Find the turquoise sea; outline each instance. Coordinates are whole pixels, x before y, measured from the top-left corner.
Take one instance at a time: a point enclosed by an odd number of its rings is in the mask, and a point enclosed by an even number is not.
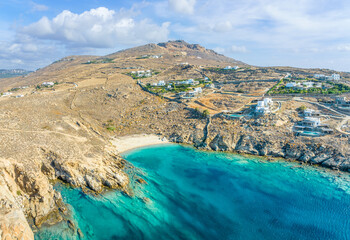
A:
[[[61,193],[66,203],[70,204],[75,223],[82,231],[85,239],[227,239],[274,239],[278,240],[293,239],[350,239],[350,177],[346,174],[339,175],[330,171],[308,166],[301,167],[298,163],[279,161],[269,162],[263,159],[224,153],[198,151],[192,148],[178,145],[164,145],[137,149],[126,153],[123,156],[135,166],[135,170],[130,172],[130,177],[135,180],[141,175],[149,184],[133,184],[134,197],[129,197],[118,191],[113,191],[97,197],[85,195],[78,189],[71,189],[59,184],[55,186]],[[36,239],[80,239],[64,223],[48,228],[43,228],[35,235]]]

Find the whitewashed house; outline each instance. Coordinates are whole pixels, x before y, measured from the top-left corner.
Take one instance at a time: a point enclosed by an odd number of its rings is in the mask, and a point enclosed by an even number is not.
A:
[[[325,79],[327,77],[323,74],[314,74],[314,78],[321,80]]]
[[[232,69],[236,70],[240,67],[236,66],[232,67],[233,66],[227,66],[223,69],[227,70],[231,70]]]
[[[312,109],[308,109],[304,110],[304,113],[303,113],[305,117],[318,117],[320,116],[320,112],[318,111],[316,111]]]
[[[13,94],[10,92],[6,92],[1,95],[3,96],[9,96]]]
[[[292,88],[296,87],[297,83],[296,85],[296,82],[290,82],[286,84],[286,88]]]
[[[160,80],[158,83],[158,86],[165,86],[165,84],[166,86],[165,81]]]
[[[273,104],[273,102],[271,98],[265,98],[261,101],[259,101],[258,100],[257,105],[255,109],[255,112],[258,114],[267,114],[271,112],[271,109],[270,109]]]
[[[43,82],[42,85],[43,86],[47,87],[52,86],[54,86],[54,82]]]
[[[312,88],[314,84],[315,83],[310,81],[308,82],[304,82],[302,83],[305,88]]]
[[[340,79],[340,75],[338,74],[332,74],[331,77],[331,79],[335,81],[339,81]]]
[[[305,118],[301,123],[303,126],[316,127],[320,126],[321,124],[320,118],[310,117],[305,117]]]
[[[202,93],[202,88],[200,87],[196,87],[198,88],[194,88],[193,91],[197,93],[197,94]]]

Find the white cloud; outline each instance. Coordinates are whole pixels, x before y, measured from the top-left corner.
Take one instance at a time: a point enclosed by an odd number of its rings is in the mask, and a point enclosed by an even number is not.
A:
[[[350,51],[350,44],[343,44],[338,46],[337,45],[336,50],[341,51],[347,51],[345,52]]]
[[[245,46],[240,46],[232,45],[230,49],[232,52],[237,53],[243,53],[247,52],[247,50]]]
[[[61,13],[51,20],[46,17],[41,18],[39,21],[22,28],[21,32],[30,36],[42,39],[56,40],[69,45],[102,48],[112,48],[121,44],[130,45],[140,44],[152,41],[158,42],[167,40],[169,32],[168,28],[171,23],[165,22],[159,25],[146,18],[142,20],[138,21],[124,12],[117,13],[104,7],[95,9],[91,9],[80,14],[76,14],[66,10]]]
[[[213,30],[217,32],[226,32],[232,30],[232,25],[230,21],[222,21],[224,22],[219,22],[214,25]]]
[[[168,0],[168,3],[171,9],[179,13],[186,14],[193,14],[194,12],[194,7],[196,3],[196,0]]]
[[[59,47],[43,41],[38,42],[37,40],[32,39],[25,36],[17,36],[21,40],[9,41],[4,41],[0,42],[0,65],[4,68],[22,68],[30,70],[34,70],[40,66],[44,66],[48,64],[59,57],[64,57],[60,54],[65,54],[63,50]]]
[[[48,6],[40,4],[38,4],[34,2],[30,2],[31,8],[32,6],[32,11],[47,11],[49,9]]]

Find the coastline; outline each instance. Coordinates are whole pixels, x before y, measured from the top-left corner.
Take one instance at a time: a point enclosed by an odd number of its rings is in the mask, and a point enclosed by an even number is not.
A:
[[[111,141],[112,144],[118,152],[120,154],[137,148],[155,145],[170,144],[171,144],[165,137],[161,137],[157,135],[153,134],[138,134],[134,135],[130,135],[121,137],[114,137]]]

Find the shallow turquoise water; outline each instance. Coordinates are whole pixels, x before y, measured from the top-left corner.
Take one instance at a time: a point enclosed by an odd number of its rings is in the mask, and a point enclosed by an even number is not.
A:
[[[135,184],[134,188],[135,198],[130,198],[119,192],[111,192],[100,197],[87,196],[80,191],[59,185],[55,187],[62,192],[65,201],[71,205],[76,223],[83,232],[86,239],[242,239],[350,239],[350,178],[345,175],[338,177],[333,173],[310,167],[299,168],[298,164],[281,161],[271,162],[256,158],[248,158],[238,155],[197,151],[191,148],[177,145],[170,145],[138,149],[125,154],[124,157],[135,165],[137,170],[131,174],[134,179],[143,174],[148,185]],[[48,228],[44,228],[36,235],[36,239],[79,239],[63,224]],[[149,198],[150,202],[146,203],[142,200],[143,196]]]

